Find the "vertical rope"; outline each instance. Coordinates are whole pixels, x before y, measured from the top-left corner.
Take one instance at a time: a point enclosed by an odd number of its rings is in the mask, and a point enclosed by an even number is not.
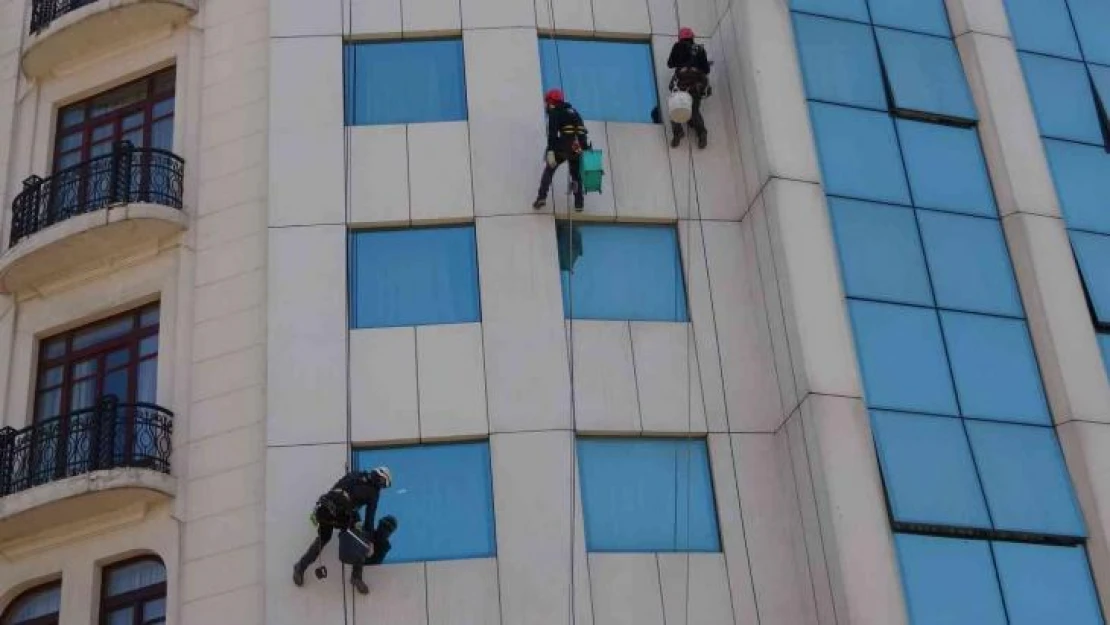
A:
[[[357,109],[357,90],[354,83],[357,76],[357,51],[347,47],[353,37],[353,0],[346,0],[345,36],[342,44],[344,53],[343,70],[344,110],[343,130],[344,168],[344,228],[346,271],[353,273],[353,242],[349,227],[351,215],[352,193],[351,159],[351,131],[347,111],[354,113]],[[351,361],[350,331],[351,325],[351,289],[349,283],[345,289],[346,304],[344,313],[346,321],[344,329],[345,367],[345,374],[347,381],[346,403],[345,460],[345,473],[351,472],[353,461],[351,383],[350,373]],[[348,625],[347,594],[347,566],[341,563],[341,583],[343,599],[344,624]],[[357,624],[357,600],[352,591],[350,615],[352,623]],[[343,16],[344,0],[340,0],[341,19]],[[346,108],[350,97],[350,109]],[[364,522],[371,523],[371,519]]]

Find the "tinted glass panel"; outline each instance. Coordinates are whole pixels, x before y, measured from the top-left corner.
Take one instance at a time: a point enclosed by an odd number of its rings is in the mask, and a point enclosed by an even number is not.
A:
[[[1084,57],[1087,62],[1105,64],[1110,65],[1110,37],[1107,32],[1107,28],[1110,23],[1110,3],[1103,0],[1066,0],[1073,17],[1073,23],[1078,35],[1079,43]]]
[[[817,14],[854,20],[868,23],[868,9],[864,0],[790,0],[790,8],[794,10]]]
[[[989,313],[1022,316],[1023,312],[1005,240],[998,220],[918,210],[918,218],[938,307]]]
[[[897,127],[915,206],[988,216],[997,217],[994,199],[977,133],[974,129],[958,128],[898,119]]]
[[[933,302],[913,209],[903,207],[836,198],[829,198],[828,202],[837,243],[846,293],[851,296],[932,306]]]
[[[464,120],[467,116],[465,79],[462,41],[458,39],[443,40],[348,44],[345,49],[346,71],[346,117],[348,125],[391,124]]]
[[[888,114],[812,102],[810,108],[825,186],[827,193],[883,202],[906,204],[910,202],[906,181],[891,119]]]
[[[1077,536],[1082,536],[1086,533],[1059,445],[1051,428],[968,420],[966,425],[992,518],[997,529]]]
[[[1087,70],[1082,63],[1032,54],[1022,53],[1020,57],[1027,86],[1041,134],[1045,136],[1084,142],[1101,145],[1103,140],[1097,116]]]
[[[1110,234],[1110,210],[1107,210],[1106,198],[1110,197],[1110,157],[1102,147],[1080,145],[1064,141],[1044,140],[1045,147],[1062,211],[1068,227]]]
[[[943,0],[869,0],[871,17],[874,24],[882,26],[887,26],[946,37],[951,34]]]
[[[913,625],[1008,625],[999,591],[988,542],[899,534],[895,537],[908,608]]]
[[[942,311],[941,318],[949,356],[962,411],[964,416],[1042,424],[1050,424],[1039,373],[1025,321],[971,314]]]
[[[1087,67],[1089,69],[1096,91],[1105,110],[1110,114],[1110,67],[1088,64]]]
[[[924,112],[964,119],[976,119],[976,113],[960,60],[951,39],[879,28],[875,28],[884,64],[891,87],[895,108]]]
[[[543,38],[539,41],[543,88],[562,88],[568,101],[577,109],[584,119],[610,121],[651,123],[651,111],[658,104],[653,57],[650,44],[637,42],[593,41]],[[540,94],[537,94],[537,107],[540,103]]]
[[[1002,589],[1009,612],[1011,625],[1036,625],[1055,624],[1080,625],[1103,625],[1103,621],[1085,553],[1082,547],[1062,547],[996,542],[993,547]]]
[[[561,268],[573,267],[573,271],[561,271],[564,312],[566,318],[656,321],[687,321],[685,291],[675,227],[670,226],[598,225],[574,224],[576,238],[580,240],[580,251],[569,247],[566,241],[566,226],[560,224],[558,246]],[[577,256],[571,261],[568,254]]]
[[[353,235],[352,299],[354,327],[362,328],[471,322],[480,320],[475,235],[473,226],[447,227],[359,232]]]
[[[899,521],[929,523],[990,528],[990,522],[961,419],[876,411],[871,413],[875,439],[893,517]]]
[[[391,537],[392,548],[385,563],[487,557],[496,553],[489,446],[484,442],[466,443],[391,448],[360,451],[356,453],[356,464],[362,471],[383,465],[390,467],[393,477],[392,487],[382,491],[377,516],[394,515],[399,523],[399,529]]]
[[[161,583],[166,581],[165,568],[161,562],[152,560],[142,560],[108,570],[105,577],[105,591],[107,596],[117,596],[134,590]]]
[[[1098,334],[1098,340],[1102,354],[1104,367],[1107,371],[1108,377],[1110,377],[1110,333]]]
[[[45,616],[56,615],[60,609],[60,585],[55,585],[30,590],[24,593],[12,604],[4,621],[5,625],[16,625]]]
[[[1018,49],[1079,59],[1079,50],[1065,0],[1005,0],[1011,29]]]
[[[91,326],[75,333],[72,340],[72,350],[78,351],[126,334],[134,327],[134,317],[128,315]]]
[[[707,449],[704,440],[599,439],[578,440],[578,456],[587,547],[588,551],[631,552],[716,551],[720,549]]]
[[[1084,283],[1093,306],[1097,320],[1101,323],[1110,324],[1110,235],[1102,235],[1077,232],[1071,232],[1070,237]]]
[[[794,14],[795,33],[807,96],[812,99],[867,107],[882,110],[886,110],[886,100],[877,53],[871,28],[864,24],[799,14]]]

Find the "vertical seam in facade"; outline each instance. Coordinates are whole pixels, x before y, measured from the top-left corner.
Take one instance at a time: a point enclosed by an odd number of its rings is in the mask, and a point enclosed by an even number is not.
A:
[[[632,363],[634,386],[634,390],[636,397],[636,407],[639,426],[639,434],[642,435],[644,430],[642,410],[642,404],[640,398],[640,393],[638,375],[638,370],[636,364],[636,360],[635,341],[631,326],[632,321],[625,321],[626,328],[628,333],[631,359]]]
[[[831,607],[833,612],[834,623],[840,623],[836,603],[836,589],[832,583],[832,578],[829,568],[829,560],[825,543],[825,539],[822,529],[821,511],[817,499],[816,487],[806,434],[806,427],[803,408],[799,405],[798,412],[798,417],[802,435],[802,443],[806,450],[806,462],[812,488],[815,512],[817,522],[818,536],[821,543],[821,551],[825,569],[825,575],[829,582],[830,590]]]

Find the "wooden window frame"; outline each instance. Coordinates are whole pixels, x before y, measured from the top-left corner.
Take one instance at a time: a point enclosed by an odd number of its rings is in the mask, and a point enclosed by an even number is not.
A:
[[[165,572],[165,564],[160,558],[150,555],[145,555],[114,563],[110,566],[104,567],[101,573],[101,587],[98,622],[102,625],[106,625],[108,616],[111,612],[128,607],[134,607],[132,625],[143,625],[147,622],[142,620],[142,608],[146,603],[160,599],[167,599],[167,585],[165,581],[109,597],[106,580],[109,574],[114,570],[144,561],[156,562],[162,566]],[[162,621],[167,621],[166,617],[162,617]]]

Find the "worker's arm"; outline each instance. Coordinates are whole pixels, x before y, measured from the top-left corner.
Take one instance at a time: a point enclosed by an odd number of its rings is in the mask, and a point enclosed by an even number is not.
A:
[[[552,151],[556,149],[559,125],[559,119],[561,116],[557,110],[551,110],[547,116],[547,150]]]
[[[704,46],[698,46],[698,52],[695,63],[699,70],[708,75],[710,72],[711,67],[706,54]]]
[[[677,42],[672,46],[667,63],[668,68],[673,69],[680,66],[680,48],[683,44],[681,42]]]

